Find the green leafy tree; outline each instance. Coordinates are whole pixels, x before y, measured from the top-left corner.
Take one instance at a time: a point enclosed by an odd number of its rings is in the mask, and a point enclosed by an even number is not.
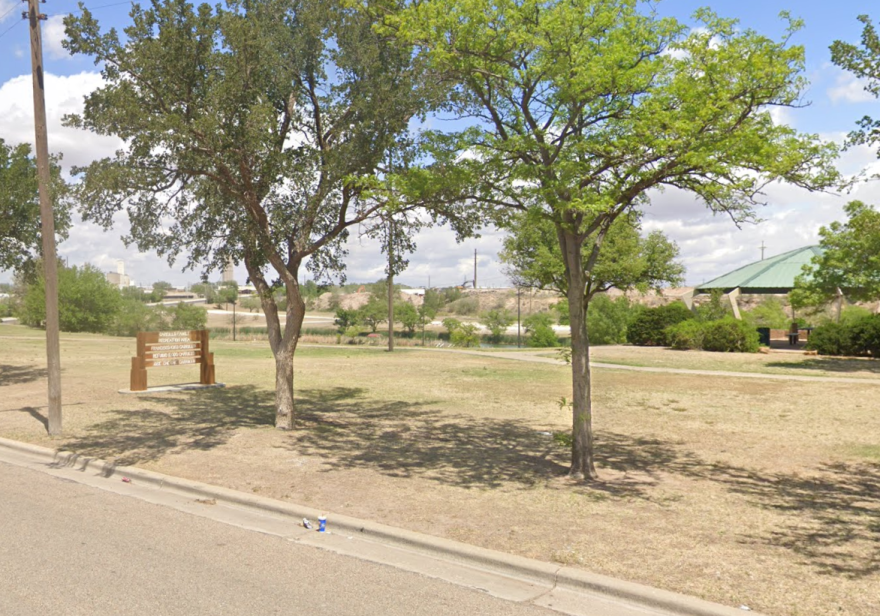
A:
[[[450,330],[450,341],[453,346],[460,347],[478,347],[480,344],[480,337],[477,331],[477,326],[472,323],[461,323],[454,329]]]
[[[591,300],[589,304],[587,318],[591,344],[596,345],[622,344],[627,341],[627,330],[631,317],[631,306],[629,300],[623,296],[613,300],[606,295],[598,295]]]
[[[394,3],[367,0],[358,11],[345,2],[329,0],[234,0],[196,7],[185,0],[157,0],[147,7],[134,4],[124,38],[113,29],[103,30],[89,9],[66,18],[66,48],[72,53],[92,56],[101,67],[104,85],[87,96],[82,114],[66,117],[67,125],[125,139],[126,146],[113,158],[101,159],[76,172],[84,174],[76,192],[85,218],[111,227],[113,214],[125,206],[133,225],[128,240],[173,260],[184,256],[186,267],[217,271],[230,262],[242,263],[261,300],[276,370],[275,404],[277,428],[292,429],[294,420],[293,360],[306,308],[299,280],[304,260],[313,274],[340,272],[348,230],[378,214],[388,203],[375,195],[390,181],[386,161],[403,159],[412,142],[409,122],[431,106],[439,81],[429,77],[410,46],[374,31],[375,16],[367,8],[379,3],[383,10],[394,10]],[[282,327],[279,310],[287,313]],[[275,299],[280,290],[283,307]]]
[[[436,311],[433,307],[426,303],[424,303],[418,307],[418,325],[422,333],[423,343],[425,338],[425,333],[427,325],[431,324],[436,315]]]
[[[819,231],[822,254],[813,257],[812,262],[804,267],[804,274],[797,278],[795,288],[791,295],[791,301],[797,307],[822,305],[836,298],[839,290],[848,298],[855,301],[868,301],[880,298],[880,213],[875,208],[860,201],[852,201],[843,206],[848,219],[845,223],[835,221]]]
[[[234,281],[224,281],[219,287],[216,294],[216,299],[219,303],[226,304],[234,304],[238,301],[239,293],[238,284]]]
[[[490,341],[497,343],[501,341],[502,337],[506,332],[507,328],[515,322],[515,317],[508,310],[490,310],[481,318],[484,324],[490,332]]]
[[[244,296],[240,301],[240,305],[243,309],[247,310],[252,313],[257,312],[261,309],[261,303],[258,297],[250,296]]]
[[[91,332],[100,333],[109,330],[123,303],[119,290],[107,281],[103,273],[97,268],[89,264],[67,267],[59,263],[58,278],[59,325],[61,330],[67,332]],[[38,275],[34,281],[27,286],[20,317],[24,324],[42,328],[45,320],[45,284],[42,276]]]
[[[678,246],[657,230],[643,237],[639,234],[638,217],[632,213],[615,220],[604,239],[595,262],[590,268],[584,295],[587,304],[597,294],[613,288],[624,290],[632,288],[644,291],[682,283],[685,268],[675,260],[679,253]],[[528,213],[517,216],[511,232],[504,240],[504,246],[498,257],[506,264],[506,272],[515,285],[551,289],[566,295],[568,282],[556,230],[552,222],[542,217],[531,220]],[[592,253],[591,244],[594,238],[587,238],[582,252],[587,259]]]
[[[198,330],[205,329],[207,321],[207,312],[202,308],[189,304],[180,301],[178,304],[169,310],[170,320],[170,328],[174,330]]]
[[[9,145],[0,137],[0,270],[16,270],[28,275],[33,274],[34,267],[42,252],[41,220],[36,161],[31,155],[29,144]],[[51,191],[54,197],[53,204],[55,229],[57,236],[66,237],[69,226],[69,210],[66,196],[66,186],[61,177],[57,158],[53,158],[50,163]]]
[[[468,127],[435,139],[432,166],[418,185],[441,201],[459,200],[503,225],[511,223],[511,213],[524,213],[529,221],[547,220],[555,232],[563,268],[572,332],[572,452],[570,476],[595,479],[586,295],[603,246],[617,220],[649,204],[649,191],[669,185],[698,195],[713,210],[740,222],[751,219],[762,188],[770,181],[783,181],[809,189],[827,188],[839,180],[832,164],[837,148],[772,120],[769,109],[798,104],[805,89],[803,48],[788,42],[801,23],[789,20],[788,34],[779,43],[704,9],[694,14],[699,27],[691,30],[671,18],[659,18],[649,4],[630,0],[577,0],[536,4],[532,0],[416,0],[402,13],[386,17],[386,29],[415,44],[436,69],[458,85],[449,106],[472,121]]]
[[[867,15],[860,15],[857,19],[863,24],[863,28],[860,45],[856,45],[838,40],[834,41],[830,47],[832,62],[843,69],[852,73],[864,81],[864,90],[876,98],[880,96],[880,37],[875,26]],[[847,146],[862,145],[874,146],[880,143],[880,121],[865,116],[858,123],[858,128],[849,134]],[[880,157],[880,149],[877,156]]]
[[[352,309],[336,308],[334,323],[337,327],[337,333],[344,334],[351,328],[359,324],[359,315],[358,310]]]
[[[136,336],[138,332],[157,331],[164,329],[164,322],[162,311],[157,307],[148,306],[143,302],[131,297],[123,297],[118,312],[105,332],[112,335],[131,337]]]
[[[426,289],[422,305],[426,312],[431,312],[431,318],[433,319],[445,303],[442,294],[438,291],[434,289]]]
[[[394,314],[395,318],[404,328],[409,334],[414,334],[420,323],[419,313],[416,307],[410,301],[400,301],[395,303]]]
[[[357,311],[358,318],[358,322],[370,328],[371,332],[375,333],[381,323],[386,322],[388,318],[387,303],[376,297],[371,297],[368,302]]]
[[[124,300],[133,300],[138,302],[145,303],[149,301],[149,296],[142,288],[134,286],[130,286],[126,287],[122,287],[119,291]]]
[[[781,301],[774,297],[766,297],[763,301],[745,315],[755,326],[782,329],[788,327],[791,321],[791,317],[787,313]]]
[[[461,328],[463,324],[460,320],[452,317],[448,317],[442,320],[442,325],[447,331],[450,336],[457,330]]]
[[[709,300],[697,306],[694,312],[696,318],[702,321],[713,321],[721,319],[733,313],[731,307],[724,302],[724,294],[722,290],[718,289],[711,290]]]
[[[216,303],[216,287],[213,283],[207,282],[200,282],[202,283],[193,284],[190,289],[192,292],[204,297],[206,304],[212,304]]]
[[[150,295],[151,302],[161,302],[164,298],[173,287],[168,281],[157,281],[152,286],[152,291]]]

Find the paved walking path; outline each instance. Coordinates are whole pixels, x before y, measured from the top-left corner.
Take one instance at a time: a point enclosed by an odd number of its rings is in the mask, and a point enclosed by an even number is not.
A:
[[[865,384],[880,386],[880,378],[867,378],[824,376],[794,375],[728,371],[636,366],[597,362],[590,362],[592,368],[641,372],[707,376],[716,376],[736,378],[746,378],[770,380]],[[531,353],[519,352],[470,351],[465,349],[440,348],[428,349],[419,348],[418,351],[445,352],[472,355],[480,357],[490,357],[510,360],[560,365],[566,364],[562,361],[556,358],[542,356]]]

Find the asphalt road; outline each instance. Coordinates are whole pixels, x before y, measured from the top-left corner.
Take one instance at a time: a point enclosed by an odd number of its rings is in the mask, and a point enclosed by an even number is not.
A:
[[[247,530],[0,462],[0,612],[3,616],[254,615],[284,614],[290,616],[331,615],[474,615],[549,616],[557,612],[494,598],[487,594],[417,574],[298,544],[284,539]]]

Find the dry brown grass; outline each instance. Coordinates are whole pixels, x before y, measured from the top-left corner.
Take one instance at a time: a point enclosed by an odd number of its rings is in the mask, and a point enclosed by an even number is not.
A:
[[[133,341],[80,335],[62,336],[66,437],[50,440],[41,421],[46,411],[42,342],[38,332],[5,325],[0,331],[0,435],[79,452],[318,507],[331,513],[343,513],[540,559],[567,564],[724,603],[780,615],[852,614],[880,614],[880,403],[880,385],[772,381],[601,370],[594,371],[598,466],[603,481],[594,485],[573,484],[565,478],[568,453],[543,432],[565,431],[570,421],[555,401],[571,391],[566,367],[477,356],[405,350],[392,354],[366,347],[301,348],[295,361],[299,419],[296,430],[285,434],[272,428],[272,361],[265,343],[214,343],[218,377],[228,388],[180,394],[120,395],[117,390],[126,386]],[[625,348],[614,357],[646,364],[667,356],[706,367],[706,355]],[[151,370],[150,384],[195,379],[196,368]],[[719,362],[743,361],[748,372],[755,358],[717,356]],[[817,374],[816,368],[783,367],[800,374]],[[793,356],[770,355],[768,360],[794,363]],[[841,374],[827,363],[825,372]]]

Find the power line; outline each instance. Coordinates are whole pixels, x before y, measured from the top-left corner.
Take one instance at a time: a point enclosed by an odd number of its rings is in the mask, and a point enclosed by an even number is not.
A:
[[[8,11],[1,15],[0,16],[0,22],[1,22],[10,14],[17,9],[21,8],[20,7],[14,4],[13,5]]]
[[[122,1],[108,4],[91,7],[87,6],[82,8],[79,8],[73,11],[62,13],[55,13],[48,16],[52,17],[59,16],[63,15],[64,16],[77,13],[81,13],[85,10],[94,11],[124,5],[131,5],[133,2],[133,0],[126,0]]]
[[[0,34],[0,38],[1,38],[9,32],[16,26],[25,21],[23,20],[24,19],[13,22],[11,26],[10,26]]]
[[[133,0],[124,0],[126,1],[112,3],[93,7],[83,7],[91,11],[92,11],[124,5],[131,5]],[[4,36],[20,23],[26,20],[23,19],[13,22],[10,26],[0,33],[0,39]],[[81,13],[83,9],[79,9],[66,13],[56,13],[49,15],[49,17],[64,16],[75,13]],[[0,21],[19,7],[13,6],[12,8],[0,17]]]

